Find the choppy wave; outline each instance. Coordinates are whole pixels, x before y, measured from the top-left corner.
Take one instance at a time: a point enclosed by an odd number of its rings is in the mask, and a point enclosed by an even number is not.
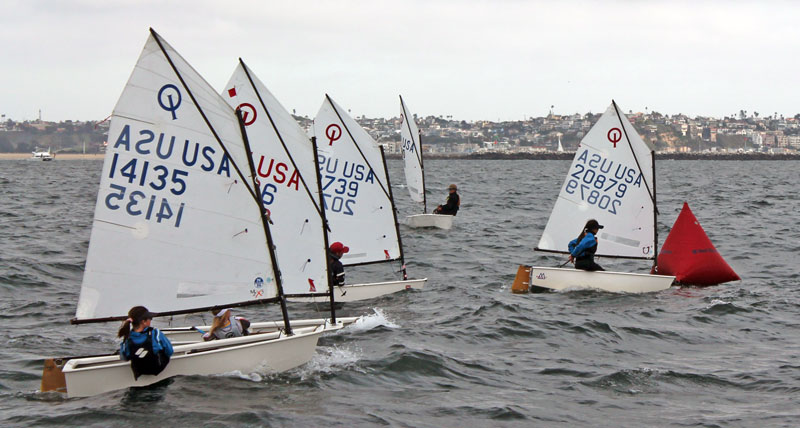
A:
[[[360,316],[355,322],[345,327],[341,332],[358,332],[367,331],[380,326],[391,328],[400,328],[399,325],[389,320],[382,309],[378,308],[373,308],[374,313],[372,314]]]

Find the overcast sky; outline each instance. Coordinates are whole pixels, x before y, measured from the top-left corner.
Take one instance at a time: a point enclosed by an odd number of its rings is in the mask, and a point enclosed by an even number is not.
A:
[[[110,115],[152,27],[220,91],[241,57],[287,108],[313,118],[327,93],[356,116],[390,117],[399,115],[398,94],[402,94],[412,113],[468,120],[513,120],[546,115],[552,104],[556,114],[602,112],[614,98],[625,111],[653,110],[669,114],[724,116],[740,111],[792,115],[800,112],[800,3],[777,1],[607,1],[337,0],[333,1],[79,0],[5,0],[0,3],[0,113],[15,120],[35,119],[41,108],[43,120],[98,120]]]

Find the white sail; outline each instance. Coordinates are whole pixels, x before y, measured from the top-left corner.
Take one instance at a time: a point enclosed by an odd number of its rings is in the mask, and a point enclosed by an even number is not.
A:
[[[421,145],[419,138],[419,130],[413,118],[401,96],[401,125],[402,153],[404,161],[404,167],[407,185],[411,198],[415,202],[425,202],[425,197],[424,173],[423,170]]]
[[[562,188],[538,245],[537,249],[566,252],[569,241],[577,238],[588,219],[596,219],[605,228],[599,231],[597,255],[652,258],[654,253],[654,207],[652,154],[654,147],[650,143],[643,141],[629,121],[612,103],[580,143]]]
[[[76,316],[78,320],[125,315],[131,306],[142,305],[155,312],[171,312],[275,297],[277,289],[262,219],[248,172],[247,157],[238,123],[233,111],[208,83],[160,37],[152,32],[114,110],[109,131],[109,143],[103,167],[86,265]]]
[[[221,95],[232,107],[241,109],[260,189],[258,192],[273,224],[271,228],[278,268],[281,273],[284,294],[323,293],[328,292],[326,253],[322,220],[319,210],[320,204],[314,153],[311,140],[288,112],[244,63],[240,61]]]
[[[360,125],[327,95],[313,123],[318,149],[319,167],[327,217],[330,225],[329,242],[340,241],[351,249],[342,259],[342,264],[351,265],[399,259],[401,254],[394,210],[384,161],[379,146]]]

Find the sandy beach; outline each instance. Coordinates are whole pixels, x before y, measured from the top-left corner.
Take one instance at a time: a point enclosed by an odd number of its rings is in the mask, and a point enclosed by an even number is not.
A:
[[[96,159],[101,160],[104,158],[104,154],[84,154],[66,153],[54,155],[54,160],[87,160]],[[0,160],[19,160],[28,159],[32,157],[31,153],[0,153]]]

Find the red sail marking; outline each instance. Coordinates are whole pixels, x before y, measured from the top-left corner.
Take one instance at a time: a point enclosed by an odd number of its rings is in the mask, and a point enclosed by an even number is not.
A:
[[[309,278],[308,281],[310,286],[309,291],[310,292],[316,292],[316,290],[313,279]]]
[[[658,273],[664,275],[675,275],[678,282],[686,284],[699,285],[714,285],[735,280],[740,280],[740,278],[720,255],[702,228],[686,202],[685,202],[681,211],[663,245],[657,261]]]

